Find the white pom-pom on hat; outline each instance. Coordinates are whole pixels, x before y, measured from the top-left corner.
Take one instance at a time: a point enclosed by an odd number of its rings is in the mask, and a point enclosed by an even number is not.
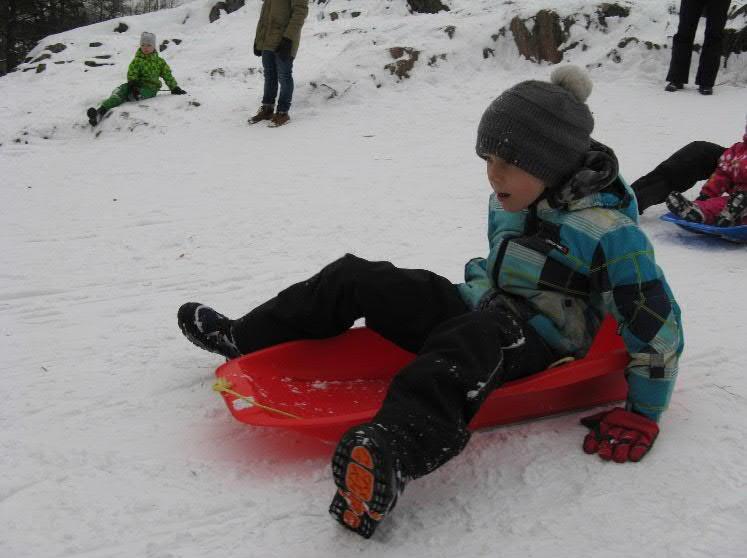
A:
[[[556,68],[551,74],[550,79],[552,83],[560,86],[568,91],[580,102],[585,102],[592,90],[593,84],[587,72],[579,66],[568,64]]]

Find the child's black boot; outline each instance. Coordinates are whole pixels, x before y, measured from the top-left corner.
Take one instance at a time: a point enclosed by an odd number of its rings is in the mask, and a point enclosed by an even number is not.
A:
[[[102,119],[108,110],[102,107],[98,109],[91,107],[87,111],[87,116],[90,124],[95,127]]]
[[[197,346],[205,350],[222,355],[228,359],[236,358],[241,354],[234,341],[232,333],[232,320],[209,307],[198,303],[190,302],[181,306],[178,312],[178,325],[187,339]]]
[[[676,216],[687,221],[698,223],[704,223],[704,215],[700,207],[684,197],[680,192],[671,192],[666,200],[666,204],[670,212]]]
[[[732,195],[723,209],[715,221],[715,225],[721,227],[728,227],[738,225],[747,212],[747,192],[739,192]]]
[[[88,108],[86,115],[87,113],[88,120],[91,126],[96,126],[98,123],[98,113],[96,109],[93,107]]]
[[[370,538],[381,521],[395,506],[398,496],[402,492],[407,481],[400,460],[393,449],[391,435],[384,426],[372,423],[356,426],[345,434],[338,444],[332,460],[332,470],[337,489],[329,510],[331,514],[345,527],[366,538]]]

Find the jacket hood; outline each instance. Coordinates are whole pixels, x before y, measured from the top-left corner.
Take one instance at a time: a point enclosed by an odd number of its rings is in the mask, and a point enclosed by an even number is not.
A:
[[[634,221],[637,222],[637,204],[630,188],[619,175],[619,167],[617,159],[612,149],[601,143],[592,139],[590,148],[584,157],[581,167],[562,185],[548,191],[545,200],[550,208],[568,211],[574,211],[594,207],[601,207],[620,210],[634,217]]]

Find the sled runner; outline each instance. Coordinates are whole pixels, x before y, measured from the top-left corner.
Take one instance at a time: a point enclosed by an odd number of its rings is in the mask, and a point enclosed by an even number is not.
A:
[[[391,379],[399,369],[414,359],[414,355],[405,351],[366,328],[356,328],[330,339],[293,341],[265,349],[227,362],[215,370],[218,380],[213,388],[221,393],[230,411],[237,420],[253,425],[285,428],[330,441],[337,441],[348,428],[370,420],[381,405]],[[605,320],[586,358],[558,365],[532,376],[504,384],[490,395],[470,424],[471,429],[490,427],[623,400],[628,392],[624,372],[629,359],[613,319],[609,317]]]
[[[741,225],[729,227],[721,227],[688,221],[678,218],[670,213],[660,216],[661,220],[673,223],[685,229],[696,233],[719,237],[734,242],[747,243],[747,225]]]

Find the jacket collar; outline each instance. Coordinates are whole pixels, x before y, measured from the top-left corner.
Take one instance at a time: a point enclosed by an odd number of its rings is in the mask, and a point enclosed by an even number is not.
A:
[[[580,167],[563,185],[548,191],[538,204],[538,209],[559,209],[567,211],[573,211],[593,207],[604,207],[621,209],[629,206],[632,201],[632,195],[619,176],[619,167],[617,159],[612,149],[605,145],[592,139],[590,149],[586,154]]]

